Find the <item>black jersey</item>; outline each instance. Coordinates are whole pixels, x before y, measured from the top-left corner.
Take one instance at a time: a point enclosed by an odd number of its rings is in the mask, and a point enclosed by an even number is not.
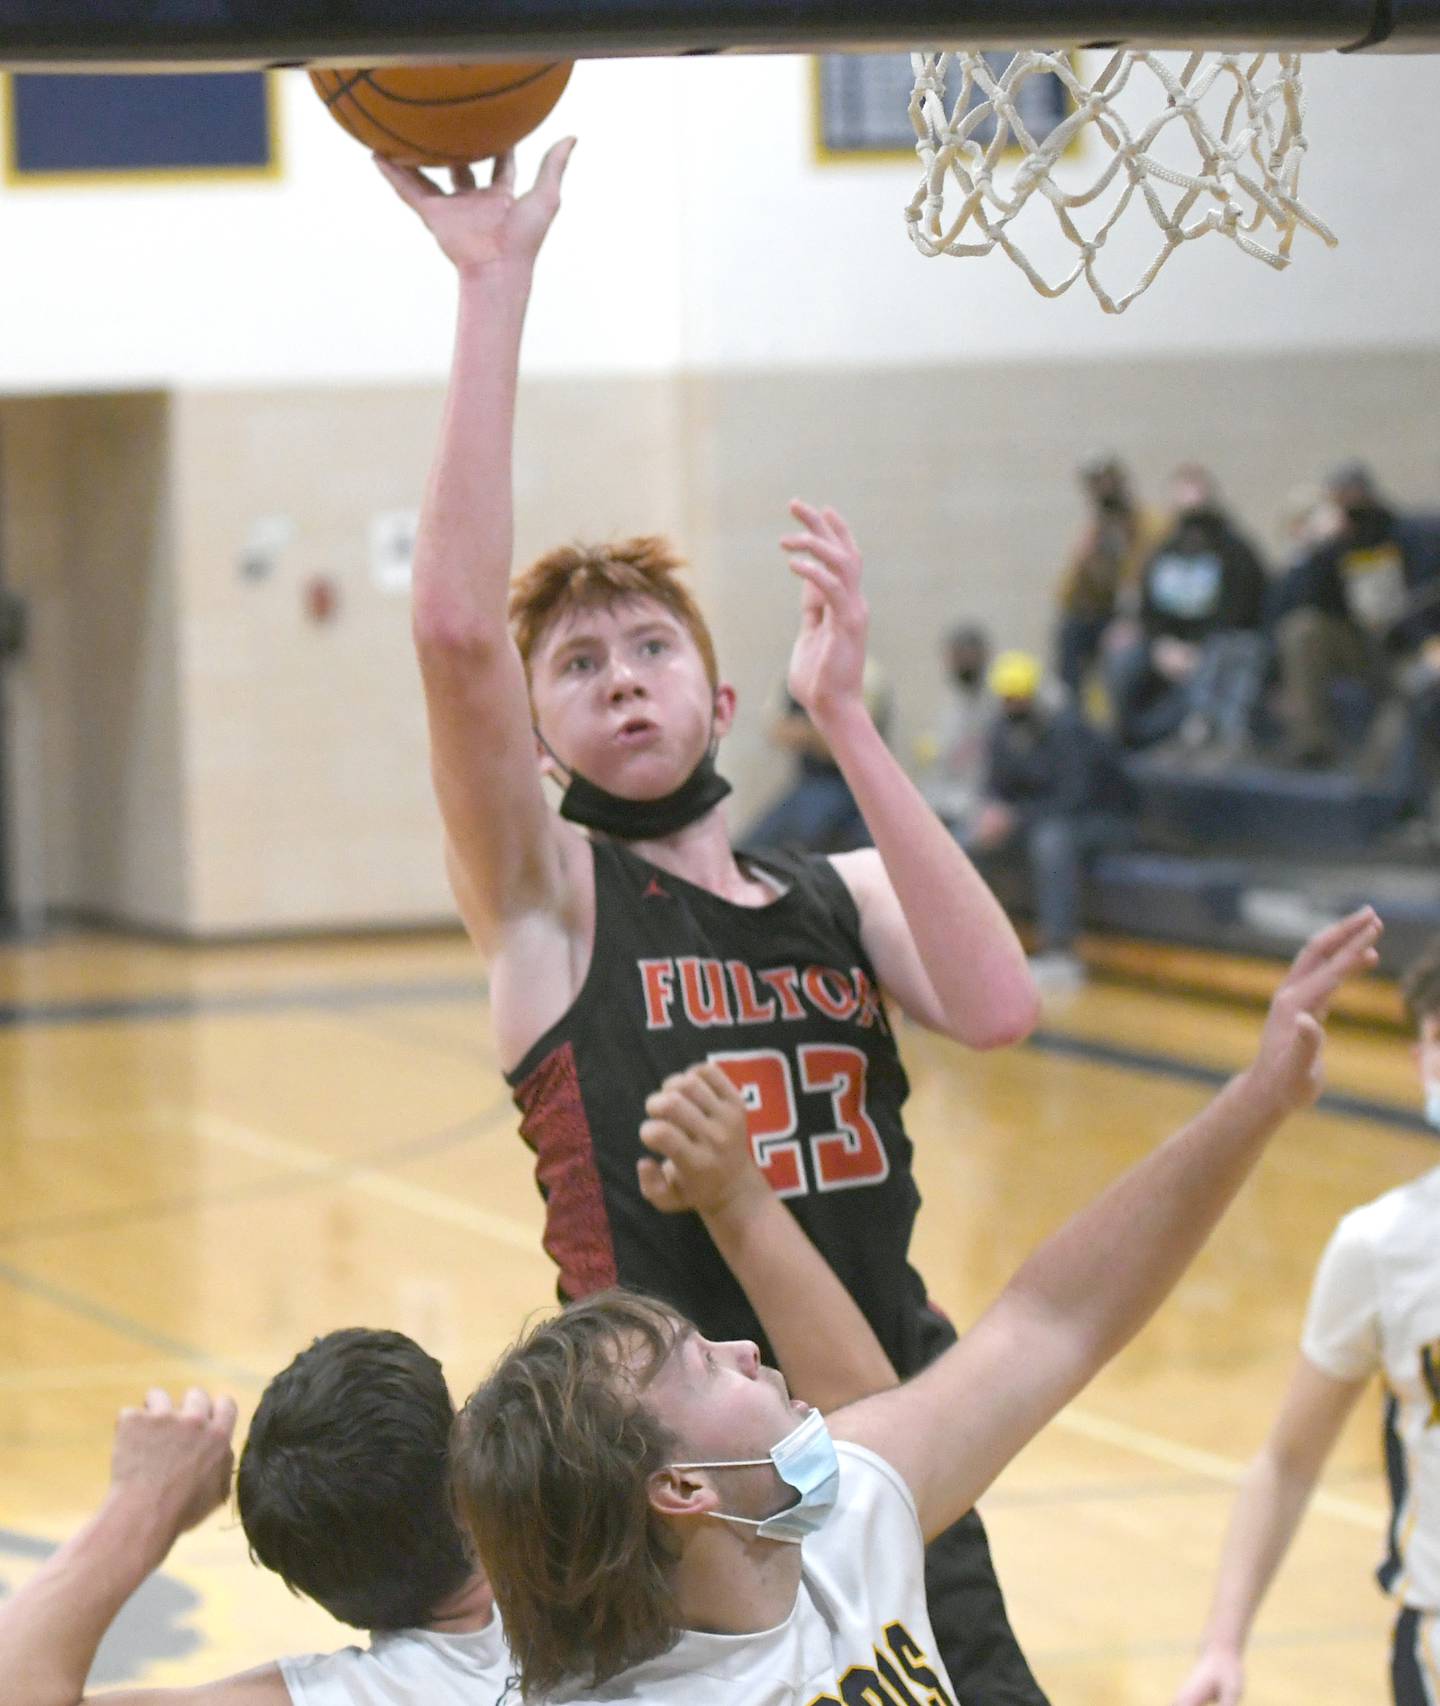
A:
[[[587,980],[569,1010],[508,1074],[546,1204],[545,1247],[558,1265],[561,1298],[576,1298],[617,1282],[646,1290],[685,1312],[710,1338],[755,1338],[774,1362],[754,1313],[695,1214],[659,1214],[640,1196],[636,1172],[644,1099],[666,1076],[708,1055],[726,1066],[749,1103],[752,1142],[769,1178],[866,1315],[899,1373],[914,1373],[954,1339],[953,1329],[926,1302],[922,1282],[905,1258],[919,1199],[900,1113],[909,1087],[860,933],[858,909],[827,858],[768,854],[750,862],[789,885],[772,903],[756,908],[737,905],[644,861],[619,842],[592,842],[596,890],[594,947]],[[972,1511],[927,1548],[927,1588],[934,1628],[960,1699],[974,1706],[1046,1706],[1010,1629],[978,1514]]]
[[[588,976],[569,1010],[508,1074],[546,1207],[545,1247],[558,1266],[561,1298],[576,1298],[617,1282],[659,1296],[693,1319],[710,1338],[763,1338],[756,1315],[695,1214],[659,1214],[638,1191],[644,1098],[667,1076],[708,1056],[724,1066],[746,1099],[757,1161],[868,1318],[897,1370],[910,1373],[934,1354],[936,1321],[906,1254],[919,1199],[900,1113],[909,1087],[872,968],[861,943],[858,908],[827,858],[771,854],[750,862],[788,886],[760,908],[738,905],[644,861],[620,842],[594,841],[595,942]]]

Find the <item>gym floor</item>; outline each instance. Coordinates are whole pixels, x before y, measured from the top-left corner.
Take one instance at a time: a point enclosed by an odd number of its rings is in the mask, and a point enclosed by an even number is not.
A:
[[[102,1494],[113,1414],[153,1385],[207,1384],[236,1394],[244,1423],[264,1381],[316,1333],[347,1324],[402,1327],[438,1354],[462,1397],[527,1316],[554,1296],[537,1195],[489,1041],[480,962],[457,935],[198,950],[79,932],[0,952],[0,1147],[7,1186],[0,1207],[0,1588],[13,1588]],[[1287,1127],[1211,1246],[1153,1325],[1004,1475],[982,1504],[1017,1631],[1043,1683],[1064,1706],[1157,1706],[1183,1677],[1201,1626],[1235,1481],[1264,1434],[1288,1377],[1314,1262],[1340,1214],[1440,1161],[1419,1120],[1409,1047],[1395,1029],[1336,1024],[1330,1047],[1331,1099]],[[1049,1000],[1039,1033],[1026,1047],[979,1057],[911,1030],[903,1043],[914,1086],[908,1114],[925,1201],[914,1252],[934,1294],[961,1321],[972,1318],[1034,1243],[1121,1167],[1196,1111],[1211,1085],[1243,1062],[1260,1023],[1256,1008],[1112,981]],[[1376,1391],[1350,1425],[1256,1630],[1248,1706],[1340,1706],[1384,1695],[1391,1612],[1371,1580],[1386,1516]],[[175,1684],[209,1679],[277,1655],[341,1645],[352,1637],[250,1564],[232,1512],[187,1537],[112,1635],[94,1681]]]

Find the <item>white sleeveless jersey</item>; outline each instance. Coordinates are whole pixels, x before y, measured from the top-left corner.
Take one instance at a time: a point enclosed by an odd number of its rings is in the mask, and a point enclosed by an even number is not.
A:
[[[328,1654],[281,1659],[280,1671],[294,1706],[498,1706],[514,1673],[498,1612],[483,1631],[451,1634],[418,1629],[375,1633],[368,1648],[350,1647]],[[511,1689],[507,1706],[518,1706],[518,1690]]]
[[[791,1615],[776,1628],[754,1634],[731,1636],[686,1632],[667,1654],[629,1669],[602,1686],[564,1691],[556,1697],[572,1706],[593,1702],[678,1706],[866,1706],[875,1701],[897,1706],[950,1706],[955,1697],[937,1650],[926,1607],[923,1573],[923,1539],[910,1491],[894,1467],[865,1448],[837,1440],[842,1479],[836,1507],[822,1528],[803,1542],[801,1583]]]
[[[1345,1217],[1328,1245],[1317,1272],[1302,1340],[1302,1352],[1318,1369],[1338,1380],[1351,1381],[1381,1372],[1386,1384],[1386,1454],[1393,1505],[1388,1554],[1378,1573],[1382,1587],[1405,1605],[1426,1612],[1440,1611],[1440,1171],[1439,1167],[1409,1185],[1396,1189]]]

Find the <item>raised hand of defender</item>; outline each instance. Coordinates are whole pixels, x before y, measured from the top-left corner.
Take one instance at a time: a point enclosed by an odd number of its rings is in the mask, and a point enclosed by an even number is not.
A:
[[[1171,1706],[1239,1706],[1244,1690],[1245,1676],[1243,1662],[1237,1655],[1218,1652],[1207,1649],[1201,1656],[1172,1701]]]
[[[159,1516],[174,1537],[196,1525],[227,1499],[233,1466],[232,1440],[236,1422],[236,1403],[228,1397],[213,1398],[199,1387],[188,1390],[177,1409],[166,1391],[152,1388],[142,1408],[123,1408],[117,1421],[112,1452],[111,1492],[139,1499],[147,1513]]]
[[[1249,1072],[1254,1081],[1289,1110],[1310,1104],[1317,1098],[1323,1085],[1323,1023],[1336,990],[1348,976],[1374,968],[1379,958],[1375,946],[1383,926],[1373,909],[1367,905],[1314,935],[1298,954],[1288,974],[1272,999],[1255,1061]]]
[[[704,1216],[733,1212],[768,1194],[770,1188],[756,1165],[750,1141],[744,1103],[727,1074],[714,1062],[703,1062],[670,1076],[645,1101],[647,1117],[640,1127],[640,1139],[654,1154],[637,1162],[639,1186],[647,1201],[663,1212],[695,1211]]]
[[[788,673],[789,691],[817,723],[843,699],[862,697],[869,613],[861,587],[862,555],[843,518],[834,509],[820,509],[796,499],[789,508],[803,530],[785,535],[780,541],[792,571],[803,581],[800,631],[793,648]]]
[[[496,158],[489,186],[479,187],[470,166],[452,170],[449,193],[418,168],[398,165],[376,155],[375,164],[400,197],[421,218],[447,256],[463,274],[506,263],[528,266],[535,258],[559,207],[561,182],[576,139],[569,137],[553,145],[543,158],[533,186],[522,195],[515,192],[516,166],[513,151]]]

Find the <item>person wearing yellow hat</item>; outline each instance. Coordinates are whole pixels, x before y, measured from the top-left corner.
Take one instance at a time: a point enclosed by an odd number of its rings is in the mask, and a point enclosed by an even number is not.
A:
[[[1073,949],[1080,920],[1081,883],[1085,866],[1101,852],[1121,847],[1133,840],[1134,793],[1112,744],[1068,702],[1052,709],[1042,701],[1042,667],[1033,655],[1015,650],[999,653],[991,666],[988,685],[1000,708],[990,731],[985,797],[971,843],[973,851],[996,858],[1022,854],[1027,868],[1040,943],[1030,965],[1037,980],[1054,988],[1081,982],[1084,970]]]
[[[989,678],[989,684],[992,694],[1007,705],[1033,701],[1039,689],[1041,674],[1039,661],[1032,655],[1016,649],[999,653],[992,665]]]

